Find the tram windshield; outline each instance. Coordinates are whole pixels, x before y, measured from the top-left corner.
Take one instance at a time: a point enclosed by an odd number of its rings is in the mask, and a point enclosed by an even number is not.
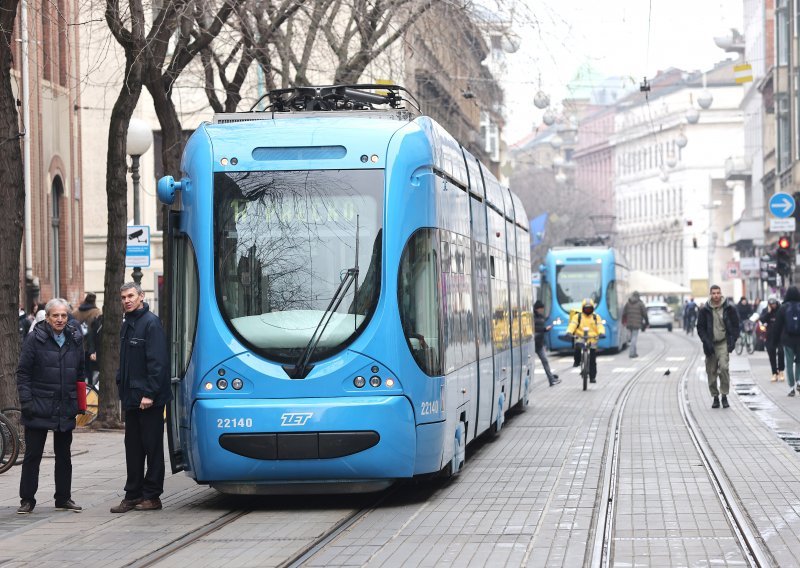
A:
[[[556,266],[556,297],[559,304],[566,312],[576,309],[580,309],[583,300],[590,297],[597,306],[600,302],[602,291],[601,264],[573,264]]]
[[[214,193],[215,282],[220,309],[232,330],[250,348],[268,358],[279,362],[294,363],[312,338],[342,280],[357,267],[357,275],[328,321],[310,360],[320,360],[333,354],[351,342],[365,326],[376,305],[380,287],[382,212],[384,178],[382,170],[315,170],[311,171],[268,171],[215,173]]]

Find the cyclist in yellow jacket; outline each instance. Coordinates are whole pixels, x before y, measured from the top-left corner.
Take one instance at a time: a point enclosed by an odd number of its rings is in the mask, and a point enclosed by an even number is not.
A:
[[[573,336],[575,343],[575,353],[576,361],[580,361],[581,350],[584,340],[584,331],[587,332],[587,342],[590,348],[589,369],[590,382],[595,383],[597,371],[596,366],[597,344],[598,339],[605,335],[605,329],[602,318],[594,313],[594,302],[590,299],[583,300],[581,310],[570,317],[570,321],[567,328],[566,333]]]

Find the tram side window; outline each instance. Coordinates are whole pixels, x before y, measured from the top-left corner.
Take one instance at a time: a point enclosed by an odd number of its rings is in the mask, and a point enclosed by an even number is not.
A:
[[[173,249],[175,257],[174,268],[175,272],[172,276],[175,316],[172,325],[172,339],[173,343],[171,369],[172,377],[181,377],[185,374],[192,352],[197,322],[199,290],[198,274],[195,253],[190,240],[186,235],[174,238]]]
[[[616,289],[617,288],[616,281],[611,280],[607,287],[607,295],[606,295],[609,313],[610,317],[615,320],[619,319],[619,308],[618,297]]]
[[[438,261],[437,243],[438,237],[436,229],[419,229],[408,241],[402,255],[399,274],[398,299],[401,322],[408,347],[421,370],[430,376],[441,375],[441,364],[439,335],[440,323],[440,303],[438,281]]]

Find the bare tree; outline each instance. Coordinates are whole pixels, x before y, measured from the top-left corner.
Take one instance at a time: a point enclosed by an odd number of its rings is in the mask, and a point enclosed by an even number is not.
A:
[[[24,220],[24,208],[25,200],[23,166],[20,143],[21,137],[28,134],[20,131],[15,95],[12,90],[12,36],[19,0],[0,0],[0,29],[2,36],[0,43],[0,198],[4,206],[0,209],[0,270],[0,340],[0,353],[0,407],[16,406],[17,396],[15,374],[19,353],[18,317],[19,299],[20,257]]]
[[[110,120],[107,159],[106,189],[108,217],[106,264],[104,287],[105,298],[101,339],[100,374],[105,378],[100,394],[97,426],[118,427],[120,423],[117,383],[109,378],[116,376],[119,362],[119,331],[122,319],[122,307],[119,301],[119,289],[124,282],[127,214],[127,161],[126,138],[129,123],[142,91],[143,68],[145,57],[144,11],[141,0],[130,0],[126,9],[121,8],[119,0],[107,0],[105,12],[106,21],[113,36],[124,50],[126,62],[121,89],[113,108]]]

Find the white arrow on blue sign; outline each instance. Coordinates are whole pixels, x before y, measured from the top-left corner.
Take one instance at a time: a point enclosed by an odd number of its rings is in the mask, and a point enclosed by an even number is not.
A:
[[[795,201],[793,197],[786,193],[779,192],[772,196],[769,201],[769,208],[772,215],[779,218],[788,218],[795,212]]]

